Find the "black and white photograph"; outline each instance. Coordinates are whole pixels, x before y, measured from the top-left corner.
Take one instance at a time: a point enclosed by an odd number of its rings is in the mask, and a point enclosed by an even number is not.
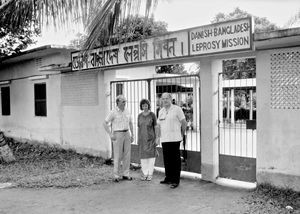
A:
[[[0,214],[95,214],[281,214],[300,213],[300,0],[88,0],[0,0]]]

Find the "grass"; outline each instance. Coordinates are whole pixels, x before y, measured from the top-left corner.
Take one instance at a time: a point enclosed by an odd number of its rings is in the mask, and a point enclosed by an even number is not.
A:
[[[268,184],[260,184],[254,192],[245,198],[246,203],[248,211],[244,213],[252,213],[256,214],[264,213],[277,214],[300,213],[300,192],[296,192],[290,189],[283,189],[277,188]],[[294,209],[287,209],[287,205],[293,208]]]
[[[4,163],[0,164],[0,183],[10,182],[11,183],[18,187],[34,188],[55,187],[63,188],[88,186],[110,181],[112,176],[112,170],[111,166],[105,165],[105,160],[99,157],[94,157],[89,155],[76,153],[74,150],[65,150],[57,147],[44,144],[33,144],[17,142],[11,139],[8,139],[8,143],[14,154],[17,160],[16,162],[8,164]]]

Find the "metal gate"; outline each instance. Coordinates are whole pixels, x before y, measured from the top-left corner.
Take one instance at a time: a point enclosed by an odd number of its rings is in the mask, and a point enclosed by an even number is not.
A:
[[[163,92],[167,92],[171,93],[173,98],[172,103],[181,107],[186,117],[188,124],[188,126],[185,139],[181,145],[182,163],[183,169],[181,170],[199,173],[201,172],[200,128],[200,80],[198,75],[185,75],[181,76],[177,75],[171,75],[166,77],[132,80],[116,81],[112,81],[110,86],[111,88],[111,109],[116,106],[115,99],[119,94],[123,94],[127,100],[127,107],[132,114],[135,136],[137,136],[137,119],[138,115],[141,111],[139,105],[140,100],[144,98],[149,99],[151,103],[151,110],[158,116],[159,109],[161,108],[160,98]],[[131,161],[135,164],[140,162],[137,143],[136,141],[132,144],[131,155]],[[158,147],[159,156],[156,160],[155,166],[163,167],[163,159],[161,147]]]
[[[219,173],[220,177],[251,182],[256,182],[256,134],[257,136],[256,127],[256,77],[255,71],[246,73],[242,72],[220,73],[219,76]]]

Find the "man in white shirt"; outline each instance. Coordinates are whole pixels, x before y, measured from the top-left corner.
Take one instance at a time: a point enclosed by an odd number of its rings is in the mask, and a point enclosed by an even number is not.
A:
[[[165,179],[159,183],[164,184],[170,184],[170,188],[175,188],[179,186],[180,180],[181,165],[180,150],[180,143],[183,139],[183,136],[186,130],[187,123],[184,114],[182,110],[179,106],[172,104],[172,97],[170,93],[163,93],[161,99],[163,107],[159,112],[158,120],[158,124],[160,129],[160,141],[162,145],[165,170]]]
[[[118,183],[121,177],[124,180],[133,180],[129,175],[130,162],[131,152],[131,143],[134,140],[132,118],[130,113],[126,108],[125,110],[126,100],[123,95],[119,95],[116,100],[117,107],[110,112],[108,116],[107,116],[103,125],[106,131],[109,135],[113,144],[114,168],[114,181]],[[113,125],[111,131],[110,129],[109,124]],[[121,164],[122,161],[122,166]]]

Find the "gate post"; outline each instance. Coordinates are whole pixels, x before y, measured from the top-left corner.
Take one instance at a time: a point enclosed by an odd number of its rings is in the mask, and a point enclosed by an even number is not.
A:
[[[148,87],[147,85],[148,89],[148,99],[151,103],[152,102],[151,99],[151,81],[149,78],[147,81]]]
[[[235,97],[234,95],[235,91],[236,90],[232,89],[230,91],[231,96],[230,94],[231,111],[231,124],[234,124],[235,122],[235,105],[234,101]]]
[[[218,176],[219,172],[219,157],[218,134],[218,96],[219,98],[218,89],[218,72],[222,72],[222,60],[215,60],[211,61],[208,59],[200,62],[201,66],[200,72],[201,86],[201,138],[201,169],[202,179],[205,180],[215,182]]]

